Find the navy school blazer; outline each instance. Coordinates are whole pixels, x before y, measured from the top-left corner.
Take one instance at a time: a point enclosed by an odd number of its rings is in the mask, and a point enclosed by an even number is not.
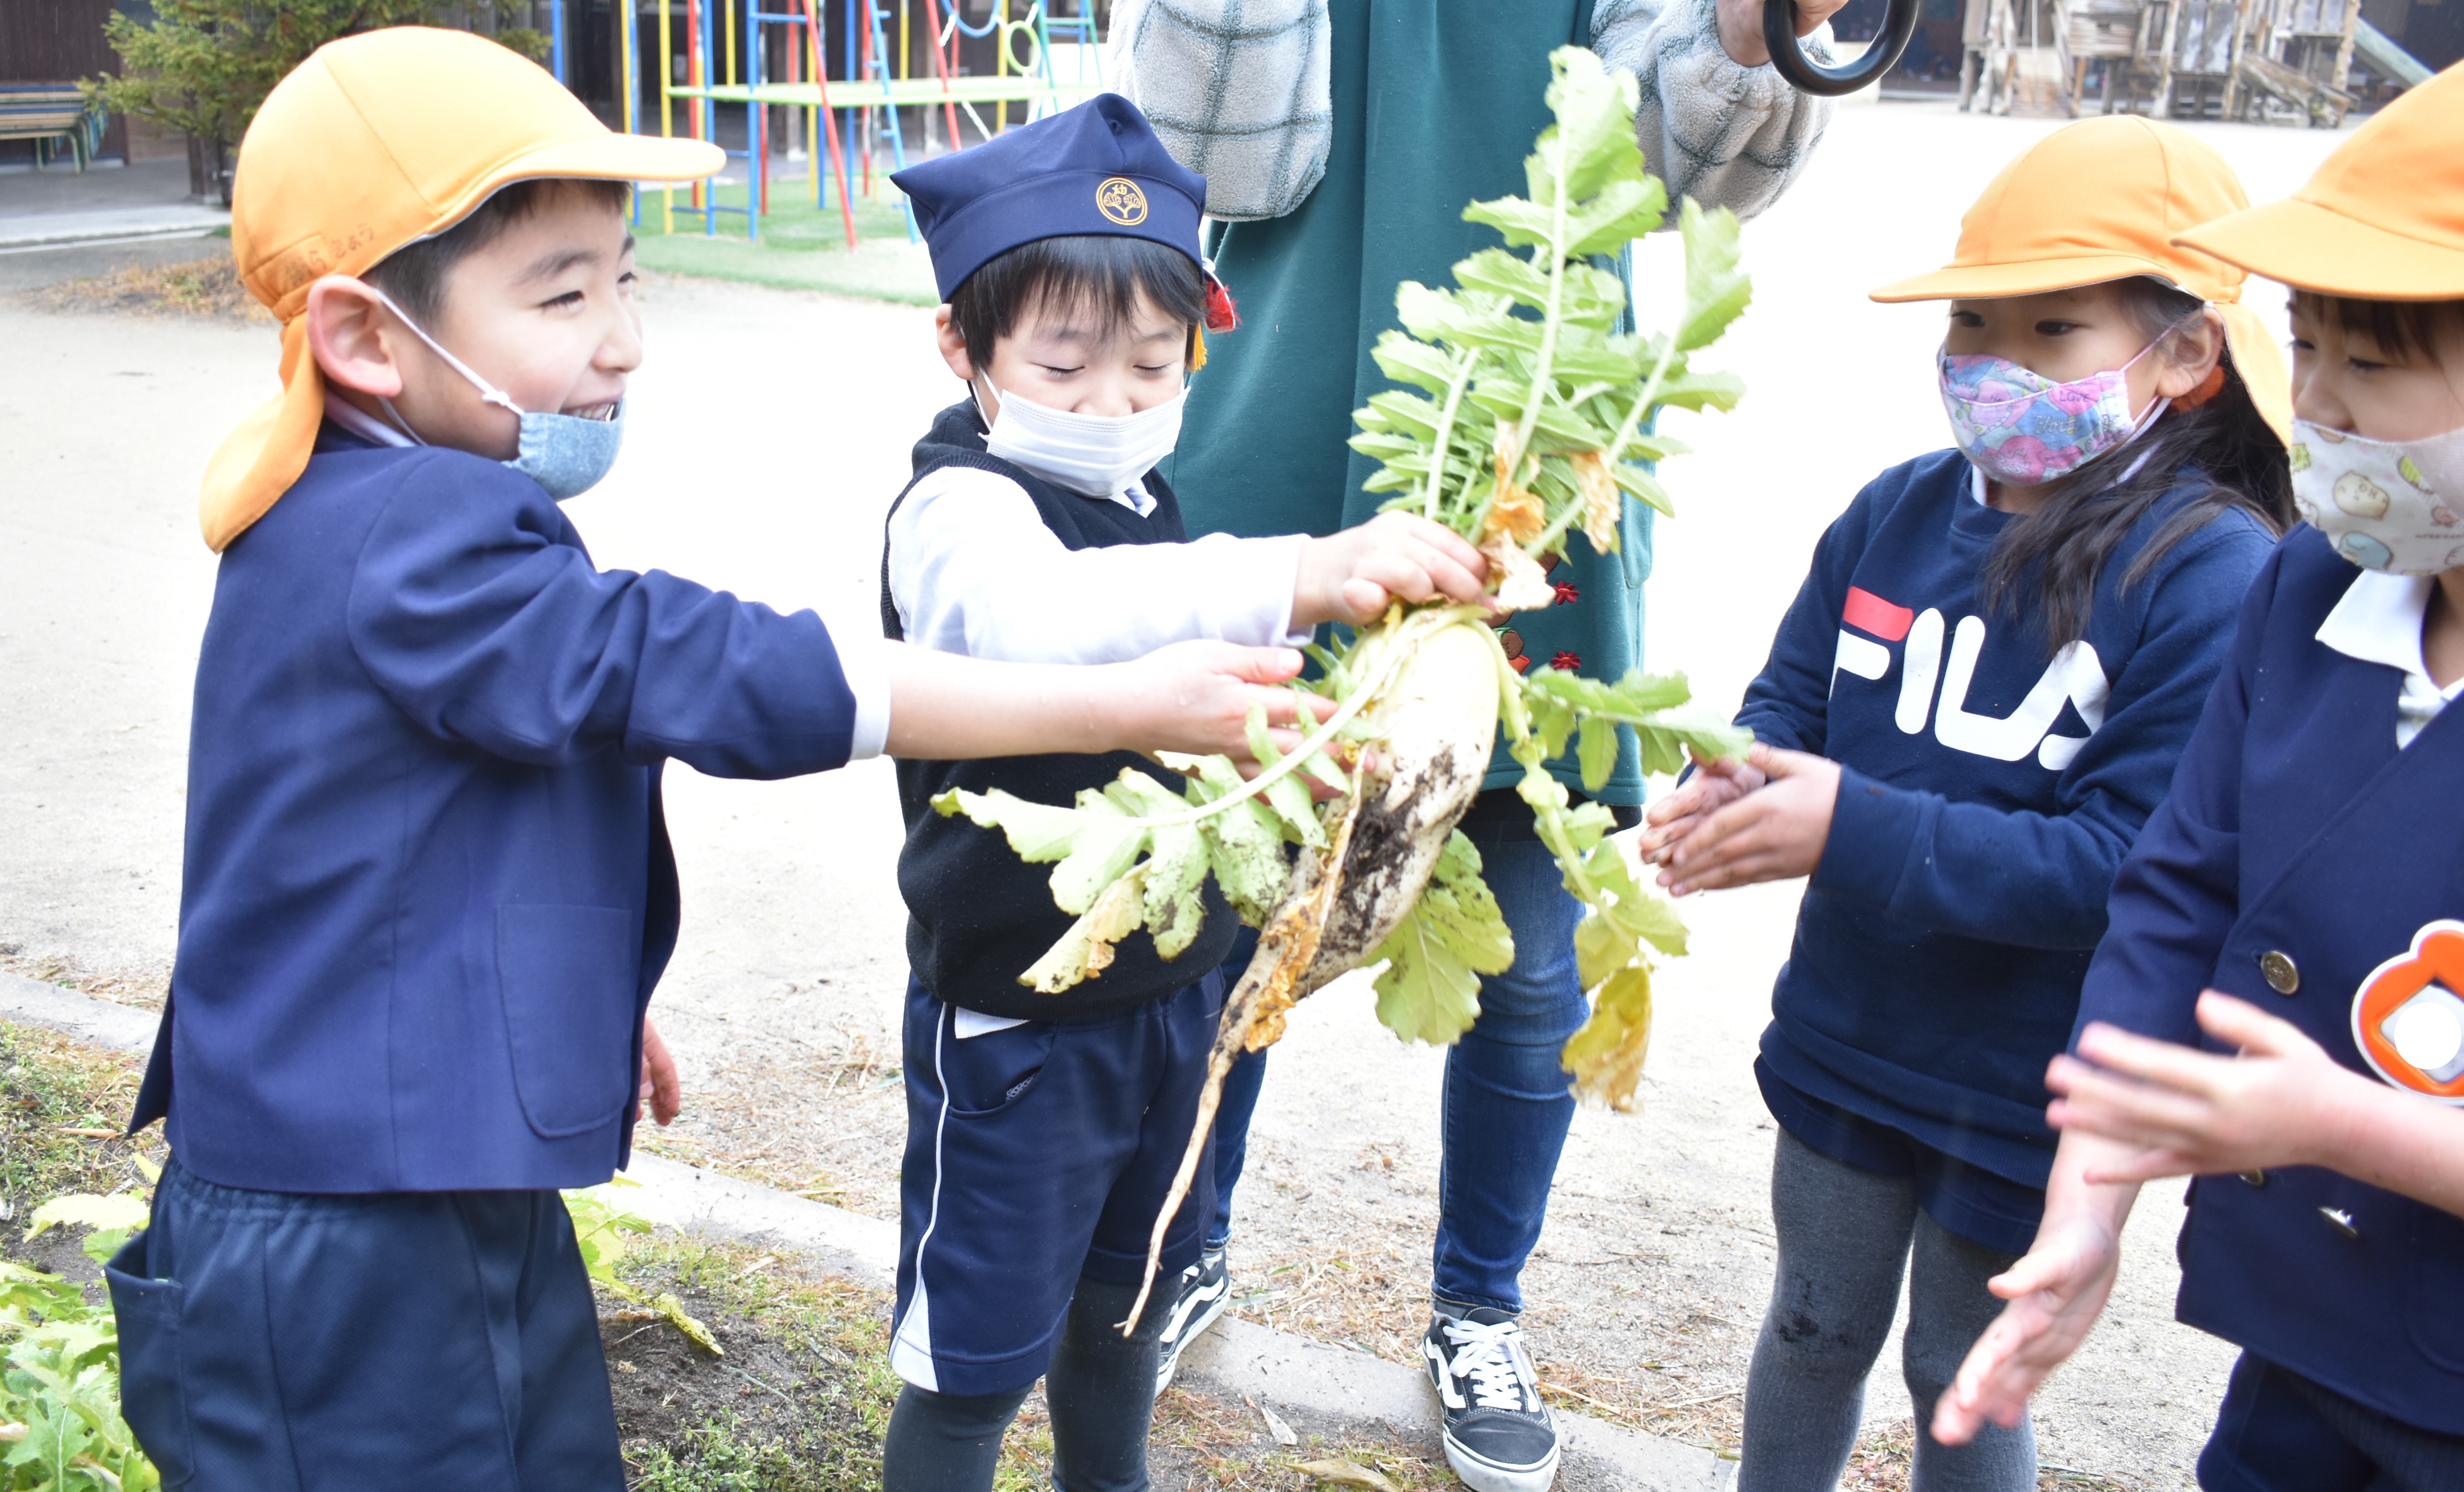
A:
[[[2464,911],[2464,706],[2445,709],[2402,751],[2395,746],[2400,673],[2332,651],[2314,635],[2358,574],[2313,528],[2299,526],[2273,553],[2246,599],[2232,662],[2220,678],[2168,794],[2122,869],[2082,995],[2080,1017],[2218,1051],[2195,1027],[2194,1001],[2205,987],[2237,995],[2294,1022],[2347,1067],[2438,1102],[2459,1086],[2393,1060],[2382,1029],[2395,1003],[2420,991],[2442,999],[2416,946]],[[2195,1180],[2181,1242],[2179,1318],[2408,1423],[2450,1435],[2464,1434],[2464,1219],[2318,1167]]]
[[[133,1125],[167,1115],[167,1140],[184,1165],[209,1181],[259,1191],[333,1192],[571,1187],[601,1183],[628,1157],[642,1014],[677,938],[679,888],[661,810],[659,771],[671,756],[715,776],[770,778],[843,766],[849,751],[855,706],[825,627],[810,611],[785,615],[661,572],[598,571],[559,506],[527,476],[460,451],[375,447],[327,425],[301,479],[223,554],[195,685],[179,942],[171,994]]]

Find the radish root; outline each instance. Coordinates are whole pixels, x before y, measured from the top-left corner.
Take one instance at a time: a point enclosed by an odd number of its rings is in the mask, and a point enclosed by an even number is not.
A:
[[[1283,1035],[1286,1013],[1309,991],[1295,991],[1296,982],[1314,961],[1339,875],[1323,872],[1317,857],[1302,856],[1289,886],[1262,933],[1257,953],[1224,1005],[1188,1145],[1154,1225],[1140,1289],[1120,1329],[1128,1337],[1142,1315],[1160,1266],[1161,1253],[1171,1223],[1186,1198],[1208,1142],[1229,1068],[1243,1052],[1270,1046]],[[1327,862],[1340,867],[1366,795],[1355,791],[1332,838]]]

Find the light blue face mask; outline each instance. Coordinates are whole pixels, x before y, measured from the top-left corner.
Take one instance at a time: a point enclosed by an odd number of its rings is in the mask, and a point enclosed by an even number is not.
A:
[[[517,457],[501,463],[535,479],[555,501],[561,501],[584,492],[604,479],[612,466],[623,441],[624,407],[621,399],[608,418],[603,420],[552,412],[527,412],[453,355],[379,290],[378,299],[445,362],[472,383],[484,399],[516,414],[519,423]],[[412,439],[426,445],[386,400],[381,399],[395,425]]]

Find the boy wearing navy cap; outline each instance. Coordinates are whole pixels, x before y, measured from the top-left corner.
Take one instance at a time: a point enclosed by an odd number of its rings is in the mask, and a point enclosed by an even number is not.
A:
[[[196,675],[178,962],[134,1125],[165,1117],[171,1150],[147,1226],[111,1262],[125,1415],[167,1488],[622,1492],[626,1483],[589,1283],[558,1189],[600,1184],[627,1157],[649,1033],[643,1014],[679,930],[679,886],[660,807],[664,760],[739,778],[820,771],[878,751],[1096,750],[1176,739],[1207,750],[1239,742],[1249,702],[1299,663],[1218,645],[1111,670],[1026,669],[834,641],[810,611],[788,616],[666,574],[598,570],[560,503],[595,483],[617,455],[627,377],[642,358],[625,182],[707,176],[721,161],[709,145],[612,134],[538,66],[474,34],[399,27],[324,47],[272,90],[244,141],[231,241],[243,279],[283,323],[283,392],[232,434],[209,469],[201,516],[221,566]]]
[[[1022,661],[1102,662],[1192,636],[1262,644],[1304,639],[1316,623],[1374,618],[1394,599],[1479,598],[1485,566],[1460,537],[1427,521],[1394,514],[1336,536],[1186,541],[1176,495],[1155,469],[1175,447],[1188,366],[1200,357],[1211,288],[1198,255],[1204,181],[1171,161],[1134,104],[1108,95],[975,148],[902,171],[946,301],[936,319],[941,355],[969,390],[914,447],[915,475],[888,519],[882,606],[887,634],[937,650]],[[885,1492],[964,1492],[990,1487],[1002,1431],[1038,1377],[1045,1378],[1062,1492],[1132,1492],[1146,1487],[1145,1444],[1170,1300],[1158,1297],[1125,1339],[1151,1228],[1189,1131],[1223,992],[1217,975],[1239,923],[1210,883],[1205,926],[1177,960],[1165,961],[1143,931],[1121,942],[1112,965],[1060,997],[1031,992],[1019,975],[1068,928],[1041,867],[1021,863],[1000,836],[931,812],[930,798],[953,787],[1055,802],[1151,763],[1127,751],[1105,757],[1024,757],[995,766],[902,759],[898,778],[910,834],[900,863],[912,972],[903,1039],[910,1117],[892,1366],[906,1381],[885,1447]],[[1175,1219],[1163,1251],[1168,1272],[1195,1265],[1211,1193],[1201,1185]]]

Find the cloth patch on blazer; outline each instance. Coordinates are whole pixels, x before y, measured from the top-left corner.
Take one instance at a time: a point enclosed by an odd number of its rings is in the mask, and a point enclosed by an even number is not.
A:
[[[2355,1043],[2376,1073],[2390,1084],[2456,1105],[2464,1105],[2464,922],[2441,918],[2419,928],[2408,952],[2384,962],[2365,980],[2351,1006]]]

